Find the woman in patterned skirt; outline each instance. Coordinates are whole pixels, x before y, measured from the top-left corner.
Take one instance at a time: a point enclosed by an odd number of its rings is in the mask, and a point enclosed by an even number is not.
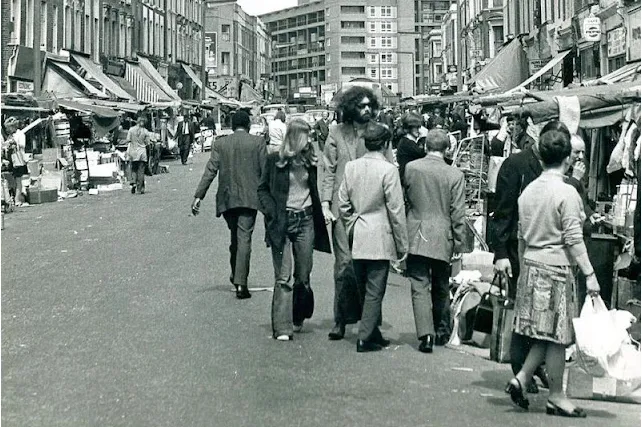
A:
[[[582,234],[582,227],[585,217],[582,200],[575,189],[564,182],[564,176],[571,163],[571,146],[568,134],[554,130],[541,135],[539,143],[539,151],[544,171],[540,177],[527,186],[519,198],[519,249],[522,265],[517,288],[514,329],[516,333],[529,337],[533,340],[531,349],[521,370],[507,385],[506,390],[515,404],[524,409],[528,409],[529,403],[524,395],[523,384],[527,384],[538,366],[545,360],[550,379],[550,393],[546,408],[547,414],[574,417],[585,417],[587,413],[573,405],[563,393],[562,381],[565,364],[565,348],[574,342],[572,319],[578,315],[576,284],[578,269],[586,276],[587,290],[590,295],[599,294],[600,288],[588,257]]]

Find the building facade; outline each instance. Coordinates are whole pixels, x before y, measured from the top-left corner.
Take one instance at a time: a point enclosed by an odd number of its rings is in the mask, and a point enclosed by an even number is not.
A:
[[[266,89],[262,83],[268,76],[270,48],[266,27],[258,18],[247,13],[233,0],[206,0],[205,19],[205,30],[206,36],[210,41],[207,55],[209,59],[207,66],[208,86],[222,95],[233,98],[240,99],[244,84],[263,96],[262,92]]]
[[[88,1],[66,0],[9,0],[2,2],[2,67],[0,71],[5,91],[33,91],[34,72],[33,57],[33,46],[39,44],[42,58],[47,54],[56,55],[78,54],[90,58],[95,64],[101,64],[104,73],[120,78],[124,77],[125,61],[135,61],[139,56],[147,58],[172,87],[186,77],[178,73],[171,77],[170,69],[182,62],[199,71],[201,66],[202,27],[201,8],[204,0],[100,0]],[[180,95],[188,99],[194,98],[194,93]]]
[[[443,48],[442,39],[442,23],[445,16],[449,13],[450,7],[450,1],[420,0],[416,4],[415,17],[416,23],[415,30],[420,33],[420,38],[417,42],[416,47],[418,61],[416,65],[417,70],[416,85],[419,93],[429,94],[432,93],[438,93],[440,89],[440,84],[443,77],[443,60],[441,54]]]
[[[266,22],[271,38],[273,50],[271,72],[277,98],[286,101],[302,100],[309,103],[326,103],[340,88],[342,84],[352,80],[367,78],[394,92],[409,96],[416,92],[415,69],[418,59],[415,47],[417,38],[414,0],[371,0],[322,0],[300,2],[299,6],[263,15],[261,19]]]

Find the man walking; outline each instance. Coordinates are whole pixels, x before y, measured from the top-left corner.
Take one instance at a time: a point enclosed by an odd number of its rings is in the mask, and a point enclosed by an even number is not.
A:
[[[245,111],[239,111],[232,116],[233,134],[216,140],[212,147],[211,155],[194,196],[191,212],[195,215],[199,214],[200,204],[214,179],[220,172],[216,202],[216,215],[224,217],[231,233],[230,254],[231,275],[230,280],[236,288],[236,298],[241,299],[251,298],[246,282],[249,272],[252,236],[259,204],[257,191],[266,158],[266,145],[261,137],[249,135],[250,117]]]
[[[322,117],[315,125],[315,129],[317,137],[318,145],[320,152],[324,151],[325,144],[328,136],[330,123],[329,114],[326,110],[322,112]]]
[[[191,148],[194,138],[193,124],[189,121],[189,117],[190,116],[186,115],[179,118],[179,123],[177,127],[177,136],[181,160],[182,165],[186,165]]]
[[[345,336],[345,325],[356,323],[361,317],[362,304],[358,294],[355,274],[352,264],[351,253],[345,226],[341,221],[337,221],[339,204],[338,193],[347,162],[361,157],[367,152],[363,136],[367,123],[374,117],[379,105],[372,91],[367,88],[355,86],[350,88],[343,94],[339,107],[344,122],[330,128],[324,149],[324,165],[325,171],[322,187],[322,206],[326,223],[333,222],[332,239],[335,258],[334,271],[335,288],[334,309],[335,325],[329,334],[329,340],[340,340]],[[386,152],[386,158],[391,162],[392,154],[389,148]]]
[[[407,260],[407,274],[411,283],[412,301],[420,352],[432,353],[434,344],[443,345],[448,341],[450,334],[449,315],[448,317],[450,264],[451,259],[462,251],[465,235],[465,182],[463,173],[445,162],[444,155],[450,144],[449,136],[444,130],[436,129],[428,132],[425,145],[427,154],[424,158],[410,162],[406,167],[404,182],[408,202],[407,219],[409,244],[409,252]]]
[[[147,122],[143,114],[139,115],[135,126],[129,129],[127,136],[128,147],[127,154],[131,162],[131,170],[132,176],[131,189],[131,193],[135,194],[137,190],[139,194],[145,194],[145,168],[148,162],[147,147],[151,144],[150,135],[145,126]]]

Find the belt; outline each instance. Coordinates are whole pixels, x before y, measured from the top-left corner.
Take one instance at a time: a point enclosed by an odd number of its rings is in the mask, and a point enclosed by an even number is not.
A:
[[[313,212],[313,206],[309,206],[301,210],[297,210],[288,208],[286,211],[289,218],[300,218],[308,216],[312,214]]]

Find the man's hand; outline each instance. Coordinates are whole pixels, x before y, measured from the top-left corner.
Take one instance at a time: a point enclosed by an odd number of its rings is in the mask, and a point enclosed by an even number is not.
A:
[[[594,272],[592,273],[586,277],[586,283],[587,293],[592,296],[596,296],[599,295],[600,291],[600,286],[597,280],[595,273]]]
[[[582,180],[586,172],[586,166],[584,162],[581,161],[574,163],[573,168],[572,177],[580,181]]]
[[[329,202],[323,202],[322,204],[322,208],[324,219],[325,217],[326,224],[336,221],[336,219],[334,215],[333,215],[331,211]]]
[[[510,262],[508,258],[497,259],[494,265],[494,268],[495,272],[504,274],[508,277],[512,278],[513,277],[512,272],[512,270]]]
[[[199,214],[200,206],[201,199],[197,198],[195,198],[191,206],[191,210],[193,215],[195,216]]]

